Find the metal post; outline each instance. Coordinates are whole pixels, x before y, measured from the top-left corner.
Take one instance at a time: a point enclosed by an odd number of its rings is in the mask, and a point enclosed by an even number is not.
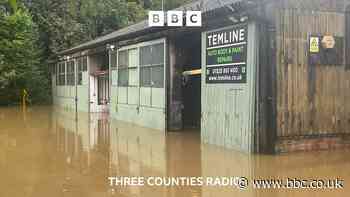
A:
[[[111,102],[111,92],[110,94],[111,90],[111,81],[112,77],[111,72],[111,50],[108,50],[109,62],[109,66],[108,71],[109,69],[108,74],[108,98],[109,108],[110,110]]]
[[[77,93],[78,95],[77,82],[78,72],[76,71],[78,71],[77,67],[77,63],[76,59],[73,60],[74,64],[74,69],[75,75],[74,73],[75,79],[75,119],[77,123],[78,119],[78,97]]]

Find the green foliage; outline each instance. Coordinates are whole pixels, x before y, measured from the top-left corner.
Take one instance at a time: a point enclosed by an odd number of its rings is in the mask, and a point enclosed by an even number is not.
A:
[[[160,10],[162,6],[162,0],[51,0],[0,0],[0,105],[18,103],[22,89],[27,89],[31,98],[34,103],[45,102],[49,100],[50,87],[49,60],[54,60],[58,52],[103,35],[146,18],[147,14],[147,10]],[[164,8],[167,10],[176,7],[190,0],[164,0]]]
[[[102,1],[96,0],[90,0],[85,2],[79,8],[80,12],[79,12],[78,22],[83,25],[83,30],[85,34],[89,40],[97,37],[111,32],[131,23],[133,23],[142,19],[145,17],[145,12],[142,6],[134,2],[130,2],[115,0],[106,0]]]
[[[11,7],[14,13],[15,12],[17,11],[17,0],[8,0],[9,4]]]
[[[31,98],[33,102],[41,102],[46,99],[48,94],[47,79],[43,73],[43,71],[40,66],[40,51],[36,44],[37,34],[36,28],[29,13],[23,9],[19,9],[11,15],[5,14],[0,14],[0,84],[0,105],[14,104],[19,102],[21,92],[24,88],[32,95]]]
[[[187,3],[191,1],[192,0],[163,0],[164,11],[165,10],[169,10],[178,7]],[[151,3],[150,9],[157,10],[161,10],[162,8],[162,0],[143,0],[144,4],[148,4],[146,3],[150,1]]]
[[[64,50],[79,44],[103,35],[145,18],[146,14],[145,10],[141,4],[134,2],[123,0],[64,0],[28,0],[23,2],[29,9],[33,16],[34,21],[37,23],[40,33],[40,40],[46,52],[45,55],[48,59],[54,57],[57,52]]]

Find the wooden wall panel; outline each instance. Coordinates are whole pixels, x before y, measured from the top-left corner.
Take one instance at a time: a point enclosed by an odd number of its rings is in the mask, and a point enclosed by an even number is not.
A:
[[[322,35],[329,34],[329,35],[345,37],[345,14],[341,12],[312,11],[301,9],[281,9],[277,15],[276,21],[277,35],[277,94],[277,137],[283,137],[306,136],[329,134],[350,134],[350,102],[347,101],[350,97],[349,93],[350,87],[349,81],[350,77],[350,71],[345,69],[345,64],[340,66],[328,65],[309,65],[308,60],[308,39],[311,34]]]

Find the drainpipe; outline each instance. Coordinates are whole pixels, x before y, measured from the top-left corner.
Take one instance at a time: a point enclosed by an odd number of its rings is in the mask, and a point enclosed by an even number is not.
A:
[[[108,68],[109,66],[108,71],[108,83],[109,87],[108,88],[109,95],[108,96],[108,101],[109,105],[108,110],[110,110],[112,105],[111,104],[111,84],[112,86],[111,81],[112,77],[111,62],[111,57],[112,53],[115,48],[115,45],[111,44],[107,44],[108,56],[109,61]]]
[[[75,78],[74,76],[75,80],[75,119],[77,123],[78,120],[78,97],[77,92],[78,94],[77,83],[78,71],[77,67],[77,63],[76,59],[73,60],[74,64],[74,72],[75,72],[74,74]]]

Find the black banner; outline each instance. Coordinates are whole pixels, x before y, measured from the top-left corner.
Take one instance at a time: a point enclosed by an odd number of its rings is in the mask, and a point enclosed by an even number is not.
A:
[[[246,83],[246,65],[226,65],[224,66],[207,67],[206,69],[206,82],[209,83]]]
[[[248,33],[246,24],[242,24],[231,28],[213,32],[207,34],[206,37],[207,46],[206,53],[206,60],[207,64],[206,75],[206,83],[246,83],[246,71],[247,49],[247,39]]]

